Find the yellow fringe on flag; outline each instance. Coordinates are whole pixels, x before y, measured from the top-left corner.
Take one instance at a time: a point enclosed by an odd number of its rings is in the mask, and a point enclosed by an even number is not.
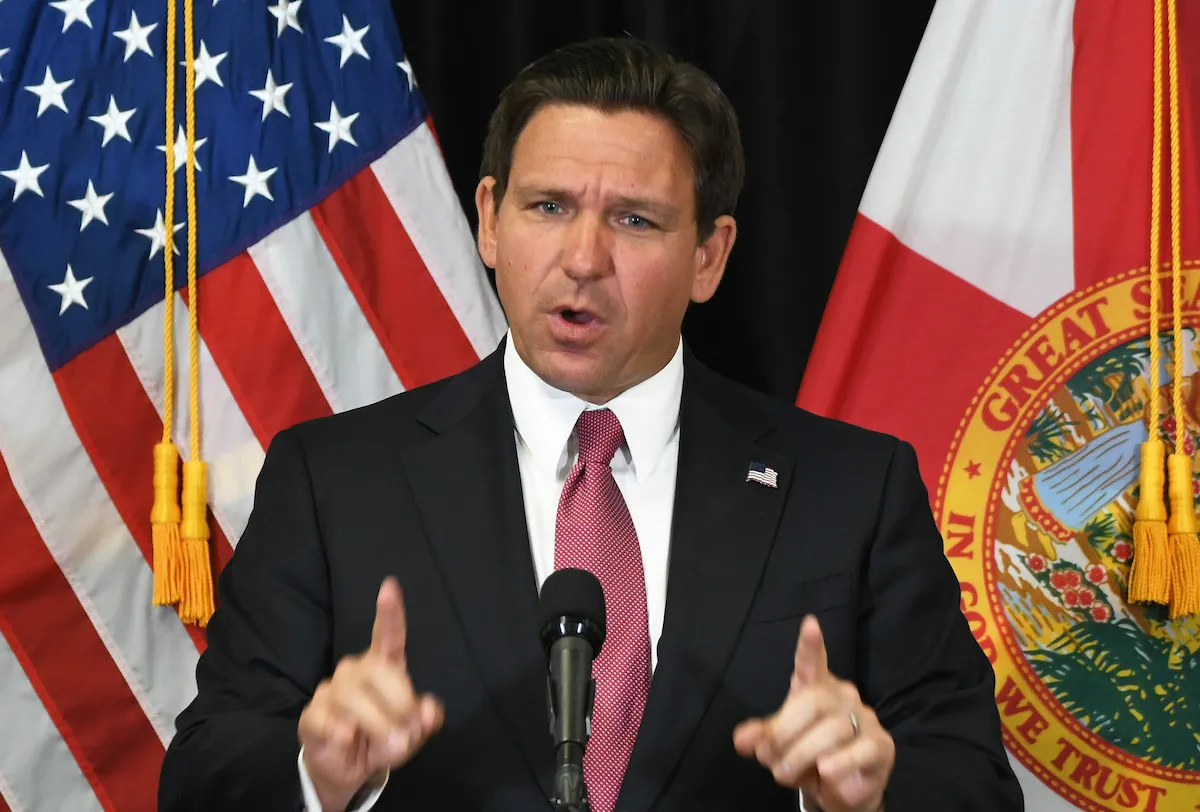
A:
[[[166,141],[166,180],[165,225],[168,237],[164,252],[165,287],[164,346],[164,394],[163,437],[154,452],[154,504],[151,515],[155,578],[154,605],[176,604],[182,621],[204,627],[213,613],[214,604],[209,545],[210,532],[207,520],[207,468],[200,458],[199,356],[197,268],[198,238],[195,163],[195,73],[193,1],[184,0],[186,155],[185,167],[188,247],[187,252],[190,458],[183,466],[182,500],[179,487],[179,452],[173,442],[175,386],[174,345],[175,272],[172,240],[175,205],[175,163],[176,85],[175,81],[177,21],[176,0],[168,0],[166,19]]]
[[[207,500],[207,473],[205,463],[193,460],[184,463],[183,490],[183,518],[181,533],[184,551],[186,588],[179,605],[179,615],[183,622],[202,626],[206,625],[214,610],[209,541],[210,534],[206,516]]]
[[[1176,453],[1169,456],[1169,487],[1171,503],[1171,514],[1169,522],[1169,563],[1170,567],[1169,614],[1172,619],[1200,612],[1200,543],[1197,539],[1197,523],[1194,507],[1191,458],[1185,454]]]

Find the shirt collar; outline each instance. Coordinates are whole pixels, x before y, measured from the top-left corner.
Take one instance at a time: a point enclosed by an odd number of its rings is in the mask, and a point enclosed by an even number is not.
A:
[[[504,360],[507,387],[517,432],[530,451],[536,465],[551,475],[557,475],[568,459],[568,444],[579,415],[587,408],[610,408],[622,425],[633,475],[640,481],[652,474],[659,463],[677,426],[683,383],[683,363],[682,340],[671,359],[662,370],[599,407],[549,385],[528,366],[515,350],[510,331],[506,340]]]

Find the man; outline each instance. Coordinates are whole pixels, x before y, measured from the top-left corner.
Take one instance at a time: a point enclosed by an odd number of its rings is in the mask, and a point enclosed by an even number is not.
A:
[[[267,454],[249,527],[220,581],[220,602],[198,670],[199,697],[182,715],[163,768],[160,798],[163,810],[256,809],[534,810],[549,808],[552,755],[536,614],[538,586],[556,567],[583,566],[595,572],[605,588],[609,633],[598,660],[595,722],[584,768],[596,812],[820,809],[829,812],[1021,809],[1021,796],[1001,743],[992,672],[958,609],[958,584],[947,564],[909,445],[811,415],[723,380],[692,357],[679,336],[685,309],[714,295],[736,237],[734,207],[744,174],[736,119],[727,100],[707,75],[641,42],[602,40],[563,48],[527,68],[504,93],[490,123],[478,193],[480,255],[494,269],[511,330],[496,353],[461,375],[359,410],[299,426],[278,435]]]

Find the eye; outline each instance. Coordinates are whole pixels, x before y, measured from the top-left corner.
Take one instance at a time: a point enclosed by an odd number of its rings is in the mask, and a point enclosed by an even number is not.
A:
[[[644,230],[656,227],[654,223],[642,215],[634,214],[627,214],[622,217],[620,222],[636,230]]]
[[[542,214],[551,215],[561,214],[562,208],[557,202],[551,201],[540,201],[534,204],[534,208]]]

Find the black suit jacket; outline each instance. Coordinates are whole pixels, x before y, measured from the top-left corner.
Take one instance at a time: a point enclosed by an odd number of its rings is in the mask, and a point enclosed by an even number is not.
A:
[[[546,660],[537,640],[537,597],[501,349],[465,373],[358,410],[300,425],[277,435],[266,456],[249,525],[219,582],[219,603],[197,671],[198,697],[181,715],[160,776],[161,810],[299,809],[297,720],[305,703],[341,657],[369,647],[377,591],[385,574],[402,582],[408,619],[408,664],[417,690],[435,692],[446,704],[446,725],[409,764],[393,773],[376,810],[524,812],[548,809],[552,765],[545,691]],[[958,583],[945,557],[911,447],[892,438],[815,416],[722,379],[686,353],[680,443],[665,619],[649,699],[617,808],[630,812],[795,810],[798,795],[777,786],[768,771],[733,750],[732,731],[742,719],[776,711],[786,696],[801,618],[815,612],[823,628],[832,672],[855,683],[897,741],[897,759],[887,795],[887,812],[1021,810],[1021,793],[1002,746],[992,671],[960,613]],[[778,471],[777,489],[746,481],[747,468],[756,460]]]

